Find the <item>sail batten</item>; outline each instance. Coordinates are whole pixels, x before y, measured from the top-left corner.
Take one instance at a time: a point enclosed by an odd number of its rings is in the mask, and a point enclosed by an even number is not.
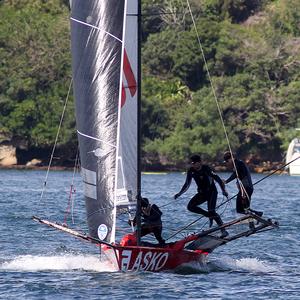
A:
[[[110,142],[106,142],[106,141],[96,137],[90,136],[81,132],[78,130],[77,129],[77,133],[82,136],[95,140],[99,141],[100,142],[104,143],[112,147],[116,148],[118,146],[108,143]]]
[[[98,27],[93,25],[86,22],[81,21],[71,17],[70,19],[73,21],[77,22],[81,24],[95,29],[100,30],[104,32],[117,40],[122,43],[122,40],[121,40],[117,37],[110,33]]]

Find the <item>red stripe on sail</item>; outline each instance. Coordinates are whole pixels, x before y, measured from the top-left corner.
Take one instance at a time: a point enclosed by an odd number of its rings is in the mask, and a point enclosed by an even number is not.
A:
[[[128,85],[128,87],[130,91],[132,98],[135,94],[137,89],[137,83],[133,72],[127,55],[126,50],[124,50],[124,64],[123,68]]]
[[[126,86],[125,87],[124,82],[122,83],[121,100],[121,107],[123,107],[126,101],[126,88],[129,88],[130,93],[132,97],[134,96],[137,90],[137,83],[132,69],[128,58],[126,50],[124,48],[124,54],[123,69],[127,82],[128,85]]]
[[[126,93],[125,88],[123,82],[122,84],[121,99],[121,106],[122,108],[125,103],[126,101]]]

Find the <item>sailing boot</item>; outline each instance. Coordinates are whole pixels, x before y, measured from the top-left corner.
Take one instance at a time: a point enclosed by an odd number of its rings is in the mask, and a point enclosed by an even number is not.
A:
[[[255,214],[260,217],[264,216],[263,215],[263,212],[254,210],[253,209],[249,209],[249,211]]]
[[[252,213],[253,213],[259,217],[262,217],[263,216],[263,212],[250,209],[248,210]],[[256,224],[259,224],[259,220],[257,220]]]
[[[224,238],[228,236],[230,234],[223,228],[222,227],[221,232],[220,238]]]
[[[217,212],[214,218],[216,222],[219,225],[217,226],[222,226],[223,224],[223,223],[219,215],[218,216]],[[224,238],[228,236],[230,234],[224,229],[226,228],[222,228],[221,231],[221,233],[220,238]]]
[[[255,230],[255,226],[253,221],[252,219],[249,223],[249,228],[251,232],[254,232]]]

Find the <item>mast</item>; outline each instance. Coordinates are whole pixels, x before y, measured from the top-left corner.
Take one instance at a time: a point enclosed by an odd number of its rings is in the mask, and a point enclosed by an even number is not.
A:
[[[137,82],[138,90],[137,88],[138,93],[137,98],[137,110],[138,114],[137,121],[137,174],[137,213],[136,211],[137,219],[137,244],[140,245],[141,241],[141,184],[141,0],[137,0],[138,10],[137,27],[138,25],[137,50],[138,55],[137,60],[138,64],[137,71],[138,75]]]

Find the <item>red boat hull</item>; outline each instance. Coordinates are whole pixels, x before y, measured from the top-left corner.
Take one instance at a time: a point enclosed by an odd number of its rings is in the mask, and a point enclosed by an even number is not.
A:
[[[203,263],[206,261],[206,257],[208,253],[200,250],[180,250],[167,247],[161,248],[137,246],[116,246],[112,248],[106,246],[102,248],[109,259],[119,271],[148,271],[155,272],[173,270],[187,263],[196,262]]]

